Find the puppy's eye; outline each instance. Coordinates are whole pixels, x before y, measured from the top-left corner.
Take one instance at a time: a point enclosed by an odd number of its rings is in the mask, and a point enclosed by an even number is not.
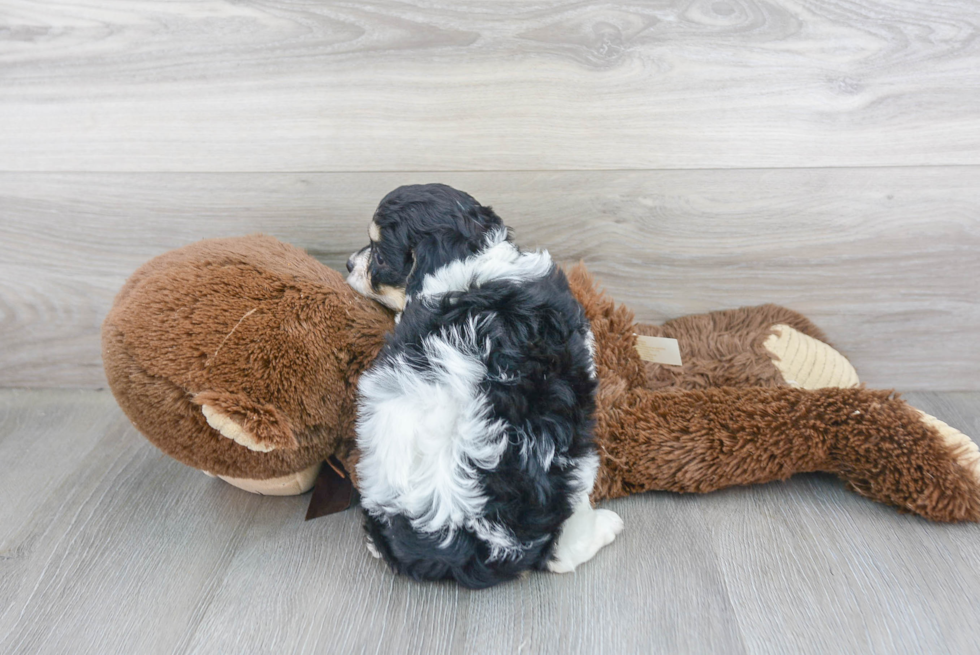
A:
[[[373,252],[374,259],[377,265],[382,266],[384,265],[384,259],[379,250],[375,248]]]

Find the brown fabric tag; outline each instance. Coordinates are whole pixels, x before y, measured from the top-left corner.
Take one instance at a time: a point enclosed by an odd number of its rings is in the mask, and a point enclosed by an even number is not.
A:
[[[358,495],[352,484],[350,477],[340,462],[332,456],[321,467],[315,483],[305,520],[309,520],[346,510],[357,501]]]

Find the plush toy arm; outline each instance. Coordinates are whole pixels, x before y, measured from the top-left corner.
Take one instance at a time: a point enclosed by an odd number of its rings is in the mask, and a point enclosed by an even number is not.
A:
[[[822,332],[802,314],[776,305],[766,305],[682,317],[658,326],[635,323],[633,314],[624,306],[618,305],[600,289],[584,265],[577,264],[566,271],[571,290],[582,305],[591,323],[597,345],[596,362],[600,378],[609,381],[616,377],[629,386],[653,389],[704,389],[716,387],[796,387],[806,389],[833,387],[847,388],[859,385],[858,375],[846,358],[828,344]],[[683,366],[665,365],[642,361],[635,347],[638,336],[654,336],[678,339]]]
[[[847,359],[830,345],[822,332],[803,315],[780,306],[771,304],[681,317],[668,321],[661,326],[638,324],[634,328],[638,335],[678,339],[683,366],[672,366],[646,362],[647,387],[653,389],[673,388],[692,389],[728,386],[741,387],[762,386],[766,387],[789,386],[807,389],[832,387],[847,388],[859,385],[857,373]]]
[[[850,488],[870,498],[940,521],[980,520],[980,452],[967,436],[917,411],[889,392],[834,388],[812,391],[784,388],[725,388],[680,392],[652,392],[646,389],[600,391],[597,434],[609,435],[598,443],[602,464],[593,499],[598,500],[646,491],[705,492],[731,486],[783,480],[798,472],[826,471],[840,476]]]

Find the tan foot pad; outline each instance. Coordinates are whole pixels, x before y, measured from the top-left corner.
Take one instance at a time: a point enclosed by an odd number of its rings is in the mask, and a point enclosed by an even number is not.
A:
[[[261,480],[241,478],[236,478],[225,476],[217,476],[222,480],[240,489],[256,494],[274,496],[283,496],[298,495],[310,490],[314,486],[321,464],[317,464],[304,470],[285,476]]]
[[[787,325],[779,324],[771,327],[775,333],[767,338],[763,344],[774,357],[774,363],[788,385],[808,390],[832,387],[839,388],[849,388],[858,386],[859,380],[856,371],[847,359],[829,345],[802,333]]]
[[[980,483],[980,448],[966,435],[938,419],[917,409],[924,422],[931,427],[937,430],[951,449],[954,459],[972,474],[976,480]]]

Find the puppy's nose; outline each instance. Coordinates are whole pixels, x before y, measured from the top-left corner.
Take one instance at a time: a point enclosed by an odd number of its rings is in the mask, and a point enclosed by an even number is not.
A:
[[[353,271],[354,267],[353,257],[350,257],[347,261],[346,263],[346,267],[349,273]]]

